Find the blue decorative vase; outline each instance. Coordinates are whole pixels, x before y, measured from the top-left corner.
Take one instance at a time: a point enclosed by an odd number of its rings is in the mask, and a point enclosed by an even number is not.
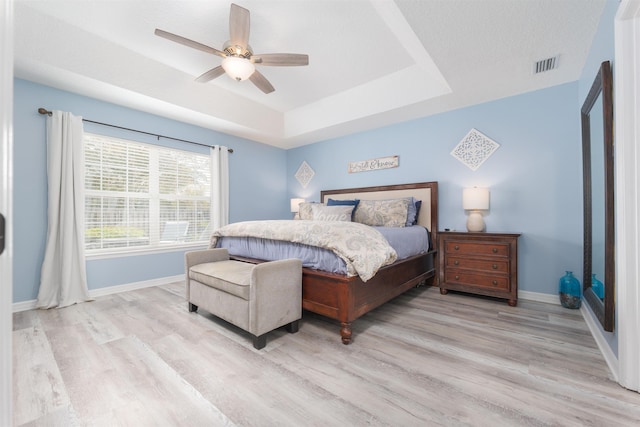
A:
[[[579,280],[573,276],[572,271],[566,271],[566,273],[559,281],[559,294],[561,305],[566,308],[573,309],[578,309],[581,305],[581,286]]]
[[[592,278],[591,285],[593,291],[599,299],[603,300],[604,298],[604,285],[601,281],[596,278],[596,274],[592,274]]]

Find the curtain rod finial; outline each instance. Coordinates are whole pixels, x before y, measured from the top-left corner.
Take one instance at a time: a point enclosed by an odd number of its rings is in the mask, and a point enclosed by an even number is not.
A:
[[[38,113],[42,114],[43,115],[47,114],[45,115],[51,116],[52,114],[52,112],[47,110],[44,108],[40,107],[39,109],[38,107]]]

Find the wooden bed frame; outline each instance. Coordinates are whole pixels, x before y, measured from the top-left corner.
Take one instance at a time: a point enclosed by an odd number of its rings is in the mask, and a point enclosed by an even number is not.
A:
[[[427,227],[430,232],[432,250],[427,253],[401,260],[380,269],[373,278],[364,283],[358,276],[352,277],[303,267],[302,289],[303,309],[337,320],[341,323],[340,333],[343,344],[350,344],[352,340],[352,322],[361,316],[419,284],[437,285],[436,267],[437,263],[436,255],[438,222],[438,182],[423,182],[419,183],[321,191],[321,199],[324,203],[329,198],[340,200],[349,199],[378,200],[407,197],[411,196],[422,202],[417,224]],[[260,260],[242,257],[232,256],[232,258],[249,262],[265,262]]]
[[[412,196],[423,202],[419,215],[418,224],[429,228],[433,249],[427,253],[405,259],[380,269],[374,277],[365,283],[358,277],[348,277],[338,274],[303,268],[303,309],[337,320],[341,323],[340,333],[343,344],[350,344],[352,340],[352,322],[361,316],[417,285],[423,283],[430,285],[437,285],[436,264],[436,256],[438,221],[438,182],[424,182],[420,183],[322,191],[320,201],[324,202],[329,198],[337,200],[349,199],[374,200],[389,199]]]

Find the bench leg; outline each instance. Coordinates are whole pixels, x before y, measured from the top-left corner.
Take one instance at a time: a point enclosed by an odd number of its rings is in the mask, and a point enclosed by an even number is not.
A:
[[[196,312],[198,310],[198,306],[194,304],[190,303],[188,305],[188,311],[191,312]]]
[[[286,325],[286,330],[290,333],[297,333],[299,329],[299,320],[296,320]]]
[[[264,334],[260,336],[254,336],[253,341],[253,345],[255,349],[259,350],[265,347],[266,345],[266,334]]]

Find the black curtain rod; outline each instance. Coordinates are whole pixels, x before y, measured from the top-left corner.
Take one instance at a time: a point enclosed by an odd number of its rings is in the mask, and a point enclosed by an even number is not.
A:
[[[162,138],[174,140],[207,147],[212,148],[212,146],[202,143],[195,142],[172,137],[138,130],[119,126],[100,122],[95,121],[83,118],[83,121],[100,125],[116,128],[124,130],[131,131],[143,134],[154,136],[158,138]],[[45,115],[51,116],[52,112],[42,107],[38,109],[38,113]],[[228,153],[233,153],[234,149],[228,148]]]

